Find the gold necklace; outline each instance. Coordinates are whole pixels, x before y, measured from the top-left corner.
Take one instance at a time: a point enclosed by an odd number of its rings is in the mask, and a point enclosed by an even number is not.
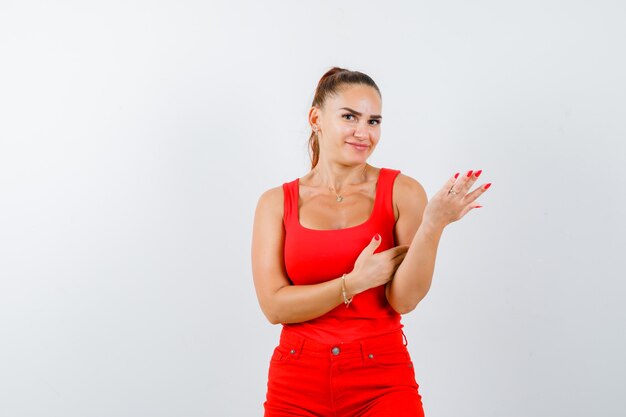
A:
[[[344,197],[339,194],[337,194],[334,188],[329,186],[328,189],[336,195],[336,202],[342,202]],[[363,181],[361,182],[365,182],[365,173],[367,169],[367,166],[365,166],[363,173]]]
[[[338,194],[334,191],[334,188],[330,187],[329,186],[329,190],[335,193],[336,197],[336,202],[342,202],[343,200],[343,196],[342,196]]]

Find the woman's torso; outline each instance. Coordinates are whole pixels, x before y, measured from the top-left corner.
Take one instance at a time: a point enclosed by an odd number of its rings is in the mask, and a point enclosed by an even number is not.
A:
[[[299,220],[299,207],[300,199],[299,178],[283,184],[284,200],[284,209],[283,222],[285,228],[284,259],[287,274],[292,283],[296,285],[316,284],[340,277],[345,273],[351,272],[357,258],[377,232],[381,235],[382,241],[375,254],[395,246],[393,233],[395,221],[392,198],[393,183],[400,171],[386,168],[380,168],[372,212],[367,220],[355,226],[339,229],[320,230],[303,227]],[[327,343],[349,342],[358,339],[376,336],[394,331],[402,328],[400,316],[387,302],[384,285],[355,295],[352,302],[347,308],[342,304],[320,317],[301,323],[283,324],[285,328],[320,342]]]

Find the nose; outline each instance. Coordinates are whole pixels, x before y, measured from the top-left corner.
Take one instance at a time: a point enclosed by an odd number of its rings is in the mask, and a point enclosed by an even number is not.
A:
[[[367,138],[368,134],[368,130],[367,126],[360,123],[355,127],[355,129],[353,135],[356,138],[362,140]]]

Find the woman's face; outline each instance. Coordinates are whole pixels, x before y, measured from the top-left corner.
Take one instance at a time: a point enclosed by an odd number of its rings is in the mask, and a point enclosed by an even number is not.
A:
[[[355,84],[357,85],[344,85],[338,94],[328,97],[322,109],[311,108],[311,123],[319,126],[321,133],[319,141],[320,149],[320,159],[329,159],[349,165],[364,163],[374,150],[380,138],[381,130],[380,125],[382,117],[381,112],[382,102],[376,90],[371,86]]]

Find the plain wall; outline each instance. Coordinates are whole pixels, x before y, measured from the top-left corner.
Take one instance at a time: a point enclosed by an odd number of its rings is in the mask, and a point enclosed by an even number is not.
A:
[[[439,249],[433,284],[427,297],[403,320],[427,417],[620,417],[626,415],[622,391],[626,383],[625,291],[624,144],[626,137],[626,7],[622,1],[438,1],[246,2],[182,1],[34,2],[0,1],[0,417],[262,416],[268,364],[281,327],[268,324],[257,303],[252,280],[250,254],[252,223],[257,200],[263,191],[307,174],[307,114],[319,77],[333,65],[366,72],[379,84],[383,98],[382,138],[369,163],[397,169],[421,182],[431,197],[455,171],[484,169],[478,184],[493,182],[492,188],[479,200],[483,206],[446,228]]]

